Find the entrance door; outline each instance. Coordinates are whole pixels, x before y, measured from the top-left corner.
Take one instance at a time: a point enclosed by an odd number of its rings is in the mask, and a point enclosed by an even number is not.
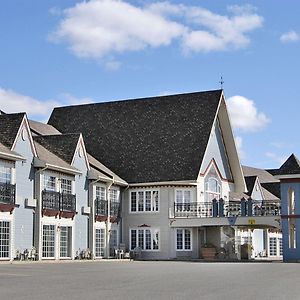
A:
[[[3,259],[10,258],[10,222],[8,221],[0,221],[0,259]]]

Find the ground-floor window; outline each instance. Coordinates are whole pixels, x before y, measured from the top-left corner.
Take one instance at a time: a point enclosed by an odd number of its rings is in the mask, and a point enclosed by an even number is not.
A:
[[[277,256],[277,238],[275,237],[270,237],[269,240],[269,255],[272,256]]]
[[[101,228],[97,228],[95,231],[95,256],[98,257],[104,257],[105,251],[105,229]]]
[[[269,256],[282,256],[283,254],[282,241],[282,237],[275,236],[271,236],[270,238],[269,236]]]
[[[10,222],[8,221],[0,221],[0,258],[9,258],[10,256]]]
[[[42,256],[45,258],[54,258],[55,256],[55,225],[43,225],[43,239],[42,252]]]
[[[131,229],[130,232],[130,249],[133,250],[138,247],[142,249],[143,250],[159,250],[159,246],[160,232],[158,229]]]
[[[191,236],[191,229],[177,229],[176,232],[176,250],[183,251],[189,251],[192,249]]]
[[[294,223],[290,220],[289,221],[289,248],[294,249],[297,247],[296,244],[296,227]]]
[[[60,229],[60,257],[63,258],[67,258],[71,257],[71,253],[72,237],[72,227],[65,226],[61,226]]]

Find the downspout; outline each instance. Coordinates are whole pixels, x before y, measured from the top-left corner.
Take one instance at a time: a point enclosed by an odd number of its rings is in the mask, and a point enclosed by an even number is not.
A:
[[[94,230],[95,228],[95,202],[93,197],[94,195],[94,190],[93,188],[94,184],[95,184],[101,180],[101,178],[99,175],[98,178],[95,180],[89,183],[89,185],[91,188],[91,195],[89,195],[89,196],[91,200],[91,207],[90,222],[91,226],[90,231],[90,238],[92,242],[91,248],[91,249],[93,260],[95,259],[95,238]],[[89,190],[90,192],[90,189]]]
[[[111,187],[114,183],[115,181],[114,176],[112,176],[112,180],[107,186],[107,213],[106,230],[106,258],[110,258],[109,257],[110,252],[109,254],[110,233],[111,229],[110,214],[110,209],[111,203],[110,194],[109,192]]]
[[[41,221],[42,217],[42,199],[41,195],[42,191],[42,183],[41,176],[39,176],[39,180],[38,193],[39,197],[36,197],[38,201],[37,205],[38,211],[38,223],[36,221],[35,224],[38,224],[38,228],[37,227],[38,235],[37,249],[38,255],[38,260],[41,260],[42,258],[42,225]],[[48,167],[47,164],[45,167],[36,171],[36,178],[37,180],[37,175],[41,175]],[[35,190],[35,196],[37,196],[37,191]],[[36,189],[36,183],[35,185],[35,189]]]

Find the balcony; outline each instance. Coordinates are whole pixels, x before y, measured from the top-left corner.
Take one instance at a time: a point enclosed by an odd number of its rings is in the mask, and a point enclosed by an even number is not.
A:
[[[108,201],[106,200],[102,200],[98,198],[96,198],[95,201],[95,215],[96,221],[106,221],[108,217]],[[118,202],[113,201],[111,202],[110,203],[110,211],[109,216],[110,214],[110,220],[112,223],[117,222],[118,222],[120,215],[120,203]]]
[[[3,212],[8,212],[12,213],[15,207],[16,191],[16,186],[15,184],[5,183],[0,183],[0,211]]]
[[[242,199],[239,201],[225,201],[222,199],[218,200],[214,199],[213,201],[209,202],[205,202],[197,203],[199,202],[183,203],[174,203],[174,218],[200,218],[223,217],[236,217],[240,216],[244,217],[271,216],[280,216],[280,201],[270,200],[262,200],[260,201],[249,199],[248,200]]]
[[[69,218],[73,218],[75,216],[76,212],[76,195],[51,191],[43,190],[42,193],[42,211],[43,215],[51,216],[55,216],[56,218],[59,214],[59,217]]]
[[[0,183],[0,202],[1,204],[14,205],[15,203],[16,189],[16,185],[8,183]]]

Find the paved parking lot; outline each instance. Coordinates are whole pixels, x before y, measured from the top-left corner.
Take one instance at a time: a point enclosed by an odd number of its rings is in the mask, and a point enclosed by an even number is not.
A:
[[[300,264],[266,263],[220,263],[176,262],[101,261],[97,262],[39,263],[26,263],[0,264],[0,299],[18,300],[53,299],[57,300],[120,299],[236,299],[300,299],[299,279],[300,275]]]

